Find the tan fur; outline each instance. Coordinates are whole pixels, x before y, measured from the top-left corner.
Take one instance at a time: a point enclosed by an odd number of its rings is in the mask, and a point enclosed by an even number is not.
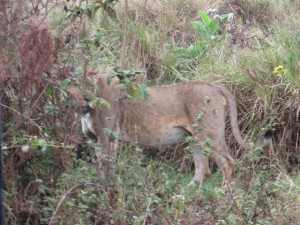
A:
[[[236,104],[232,95],[224,88],[211,84],[193,81],[175,84],[152,87],[148,87],[149,95],[149,100],[140,100],[135,103],[130,103],[126,101],[121,101],[117,99],[121,94],[118,86],[119,82],[118,79],[113,79],[110,85],[107,85],[106,76],[98,75],[94,77],[97,81],[99,88],[96,95],[108,101],[111,107],[108,109],[99,108],[91,109],[90,115],[92,127],[92,131],[87,129],[83,131],[87,137],[91,135],[87,132],[92,132],[97,138],[99,143],[106,154],[116,157],[116,146],[117,140],[110,138],[103,133],[103,128],[107,128],[113,131],[119,132],[118,139],[128,142],[133,142],[139,145],[158,146],[165,144],[177,143],[189,135],[193,136],[193,140],[190,144],[193,151],[193,155],[195,166],[195,173],[193,181],[201,183],[206,176],[210,174],[207,157],[202,150],[205,145],[205,140],[210,139],[212,144],[209,155],[217,164],[222,171],[223,175],[223,186],[231,181],[234,169],[234,161],[229,154],[225,141],[225,124],[226,112],[229,111],[230,120],[233,133],[237,141],[243,147],[247,146],[241,137],[238,127]],[[205,110],[204,117],[197,119],[198,113]]]

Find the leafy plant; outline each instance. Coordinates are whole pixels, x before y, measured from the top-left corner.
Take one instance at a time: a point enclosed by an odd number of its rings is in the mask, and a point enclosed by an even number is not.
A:
[[[137,83],[136,84],[136,79],[134,76],[138,74],[142,73],[142,71],[137,71],[123,70],[118,67],[115,67],[114,70],[117,73],[108,76],[107,80],[108,86],[110,83],[112,78],[117,77],[119,78],[120,82],[119,88],[126,93],[118,98],[122,99],[120,100],[127,99],[132,103],[137,101],[141,98],[145,99],[146,101],[148,98],[148,93],[147,86],[143,84]]]
[[[200,10],[198,10],[198,14],[200,15],[201,19],[201,21],[193,21],[192,24],[194,29],[199,36],[200,36],[201,40],[196,43],[198,44],[191,44],[187,49],[181,48],[178,49],[183,57],[191,58],[200,55],[204,55],[206,51],[210,46],[211,48],[213,44],[217,39],[217,33],[220,27],[220,20],[221,22],[228,17],[228,14],[219,15],[213,18],[210,18],[204,11]]]
[[[114,8],[113,7],[117,0],[95,0],[97,1],[87,4],[83,4],[84,0],[80,2],[78,6],[77,3],[75,6],[71,5],[68,7],[65,3],[64,9],[67,13],[66,19],[70,18],[71,17],[79,17],[83,15],[87,16],[90,20],[94,18],[96,13],[101,9],[103,9],[110,17],[115,18],[116,16],[116,12]]]
[[[96,108],[94,107],[99,106],[105,108],[110,108],[110,105],[105,99],[97,97],[89,91],[85,91],[85,92],[84,96],[87,101],[89,102],[89,106],[92,108]]]

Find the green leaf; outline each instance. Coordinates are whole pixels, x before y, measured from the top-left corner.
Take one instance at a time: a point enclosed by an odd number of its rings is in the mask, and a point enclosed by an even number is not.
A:
[[[124,70],[122,71],[125,76],[126,77],[127,77],[133,74],[133,72],[129,70]]]
[[[54,90],[50,87],[47,87],[45,91],[44,95],[47,97],[51,95],[52,95],[53,91]]]
[[[204,25],[202,22],[198,21],[193,21],[191,22],[193,26],[193,28],[196,32],[197,31],[200,29],[202,29]]]
[[[104,28],[100,28],[98,29],[97,30],[95,36],[95,37],[100,38],[102,38],[105,33],[105,29]]]
[[[207,43],[206,41],[200,41],[197,43],[197,47],[199,50],[203,50],[205,47],[206,49]]]
[[[210,24],[209,23],[208,30],[210,35],[213,35],[218,31],[219,27],[219,20],[217,19],[213,19]]]
[[[46,146],[47,144],[47,142],[43,139],[38,139],[38,142],[37,142],[39,146]]]
[[[110,108],[110,104],[104,99],[103,98],[99,98],[93,95],[91,92],[87,91],[84,95],[84,99],[85,98],[88,100],[89,104],[92,109],[96,109],[95,108],[97,105],[104,108]]]
[[[222,14],[220,17],[221,22],[222,21],[227,18],[229,14]]]
[[[140,90],[140,95],[141,95],[143,99],[147,100],[149,96],[149,94],[147,86],[143,84],[138,84],[138,86]]]
[[[209,156],[211,151],[211,147],[207,146],[203,147],[202,151],[205,155]]]
[[[185,137],[184,142],[187,143],[192,141],[193,139],[193,137],[189,135]]]
[[[204,109],[200,110],[197,116],[197,120],[199,120],[203,119],[204,115],[205,115],[206,111],[207,110]]]
[[[45,152],[47,150],[47,146],[43,146],[41,150],[43,152]]]
[[[102,107],[106,108],[110,108],[110,104],[104,99],[102,98],[98,98],[98,104]]]
[[[184,148],[184,151],[190,154],[194,152],[193,151],[191,147],[188,146]]]
[[[132,84],[131,80],[127,79],[124,79],[120,81],[120,83],[125,85],[126,86],[130,86]]]
[[[104,128],[102,129],[104,134],[104,135],[108,136],[113,132],[108,128]]]
[[[196,49],[195,45],[191,44],[188,48],[188,51],[191,52],[196,50]]]
[[[93,109],[97,108],[95,107],[98,106],[105,108],[110,108],[110,104],[104,99],[103,98],[93,97],[93,99],[88,103],[90,103],[90,107]]]
[[[131,102],[135,102],[139,99],[140,95],[140,90],[136,85],[132,85],[130,88],[129,94]]]
[[[204,142],[208,147],[212,147],[213,142],[210,138],[206,138],[204,141]]]
[[[206,27],[208,27],[211,22],[211,20],[209,16],[203,11],[202,10],[198,10],[199,15],[200,15],[203,22]]]
[[[121,91],[125,91],[127,86],[128,85],[126,85],[122,83],[118,85],[118,87]]]
[[[60,82],[60,86],[63,88],[65,88],[69,86],[71,82],[72,81],[68,78]]]
[[[41,150],[42,151],[44,152],[47,148],[49,146],[47,146],[48,144],[46,140],[42,139],[40,139],[36,138],[32,140],[30,147],[32,150],[36,150],[38,147],[42,147]]]
[[[38,139],[33,139],[31,143],[30,147],[32,150],[36,150],[38,148],[39,144],[38,143]]]
[[[256,147],[254,151],[254,152],[258,152],[259,153],[263,151],[264,149],[260,147]]]

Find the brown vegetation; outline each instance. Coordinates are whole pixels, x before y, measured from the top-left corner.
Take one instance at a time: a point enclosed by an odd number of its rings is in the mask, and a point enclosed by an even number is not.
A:
[[[18,82],[13,82],[20,84],[17,88],[20,93],[26,96],[31,96],[34,91],[41,92],[43,84],[41,82],[41,77],[44,72],[48,72],[52,68],[55,61],[58,50],[58,44],[55,38],[45,24],[43,17],[32,16],[28,21],[24,21],[20,26],[22,31],[18,36],[17,40],[18,46],[19,57],[20,57],[22,67],[19,68],[20,78]]]

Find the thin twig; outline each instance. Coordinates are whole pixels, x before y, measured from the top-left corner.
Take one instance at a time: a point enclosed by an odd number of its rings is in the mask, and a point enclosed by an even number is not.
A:
[[[5,107],[12,110],[13,111],[24,117],[24,118],[29,120],[33,125],[37,126],[41,134],[42,129],[39,125],[34,122],[33,121],[33,120],[37,120],[39,118],[35,119],[31,119],[31,118],[26,116],[19,112],[15,109],[8,106],[1,104]],[[35,107],[37,103],[43,95],[45,91],[49,84],[50,83],[47,83],[38,97],[35,101],[31,106],[28,113],[30,115]],[[5,136],[14,129],[15,130],[16,130],[22,125],[23,121],[23,119],[16,124],[14,128],[9,129],[8,131],[3,134],[3,136]],[[43,136],[42,133],[41,135]]]
[[[79,183],[81,184],[77,184],[73,186],[69,189],[62,195],[58,204],[54,211],[51,219],[48,225],[51,225],[53,223],[54,219],[58,212],[58,211],[60,208],[62,204],[66,198],[68,194],[69,194],[74,190],[80,188],[85,188],[87,186],[95,186],[99,187],[101,186],[93,183]]]
[[[122,47],[120,62],[121,67],[125,66],[124,65],[124,63],[126,52],[126,48],[128,44],[128,0],[125,0],[125,8],[124,25],[124,31]]]
[[[30,123],[37,127],[41,132],[42,130],[42,129],[38,124],[33,121],[37,119],[32,119],[26,116],[15,109],[6,105],[1,103],[2,106],[11,110],[15,112],[20,115],[26,119],[30,121]]]
[[[143,225],[146,225],[147,219],[149,215],[149,213],[150,207],[152,203],[152,199],[151,198],[147,206],[146,210],[146,214],[145,218],[143,222]]]

